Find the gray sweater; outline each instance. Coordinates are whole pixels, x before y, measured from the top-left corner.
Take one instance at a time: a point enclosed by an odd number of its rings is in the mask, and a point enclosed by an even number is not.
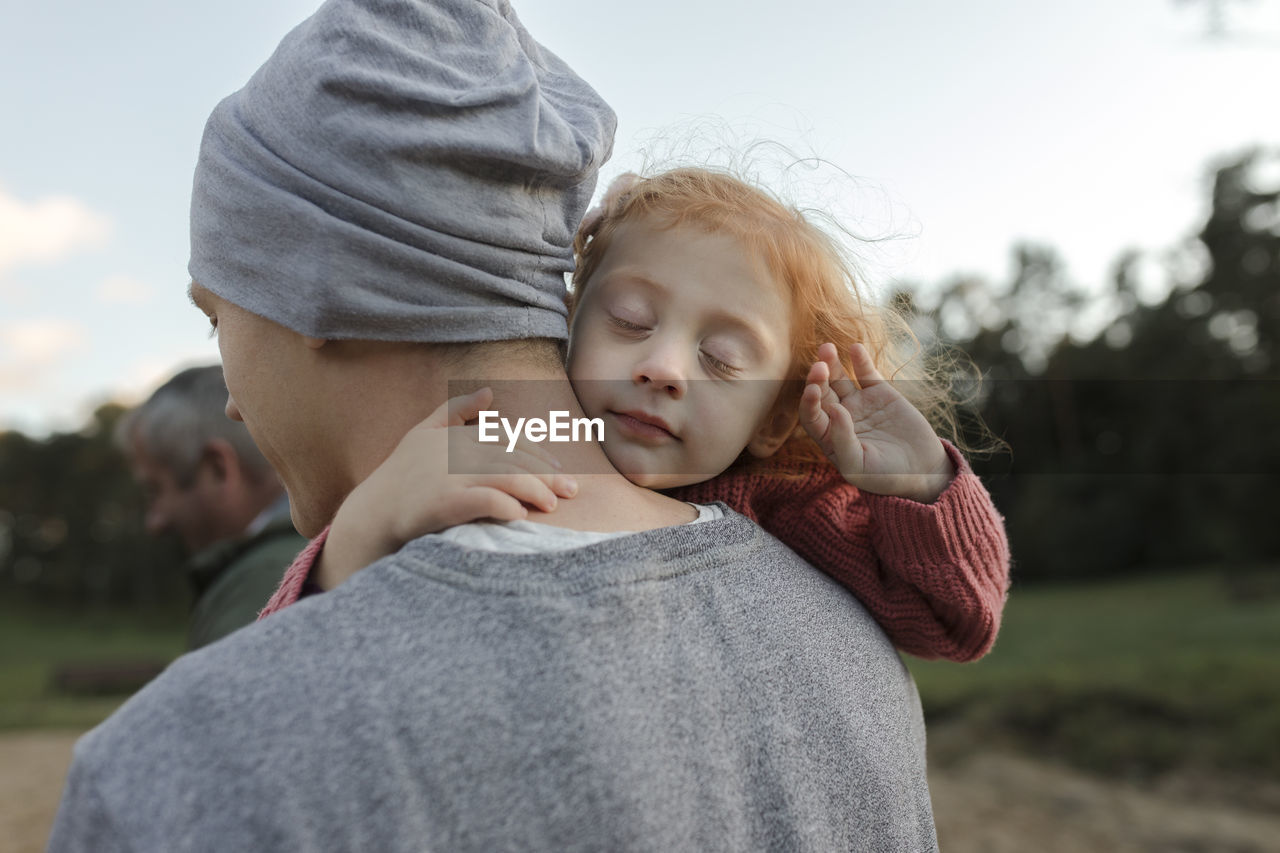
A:
[[[919,699],[908,672],[878,626],[849,594],[746,519],[728,510],[723,520],[640,533],[568,552],[510,555],[467,550],[436,537],[423,537],[370,567],[333,592],[311,598],[180,660],[79,743],[50,844],[54,851],[247,851],[251,850],[486,851],[935,850]]]

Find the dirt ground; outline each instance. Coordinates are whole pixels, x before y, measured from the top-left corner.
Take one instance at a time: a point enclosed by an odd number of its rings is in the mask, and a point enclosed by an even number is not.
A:
[[[1255,787],[1250,809],[1234,805],[1225,788],[1191,780],[1169,780],[1160,791],[1145,791],[1012,754],[987,753],[933,763],[930,776],[940,846],[945,853],[1212,853],[1280,853],[1280,808],[1271,808],[1270,794],[1258,798]],[[77,733],[50,732],[0,733],[0,853],[25,853],[44,849]]]
[[[1171,782],[1165,787],[1184,790],[1145,791],[1012,754],[990,753],[972,756],[951,766],[931,768],[930,777],[940,848],[948,853],[1020,853],[1031,851],[1054,853],[1273,853],[1280,850],[1280,810],[1244,809],[1215,798],[1204,798],[1196,785]]]
[[[0,733],[0,849],[3,853],[35,851],[43,851],[71,757],[71,751],[78,733],[32,731],[26,732]]]

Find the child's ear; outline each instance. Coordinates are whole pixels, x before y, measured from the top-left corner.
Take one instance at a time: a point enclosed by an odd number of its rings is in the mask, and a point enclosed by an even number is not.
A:
[[[798,413],[793,410],[775,410],[757,430],[746,448],[756,458],[768,458],[778,451],[794,431],[798,423]]]

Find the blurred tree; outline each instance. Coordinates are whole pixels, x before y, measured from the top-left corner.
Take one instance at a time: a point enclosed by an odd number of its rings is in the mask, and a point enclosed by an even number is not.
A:
[[[1009,441],[1013,452],[974,460],[1008,522],[1018,577],[1080,577],[1191,561],[1237,563],[1280,558],[1280,531],[1271,509],[1280,460],[1280,152],[1256,150],[1225,160],[1213,170],[1211,211],[1197,238],[1165,257],[1168,294],[1153,305],[1138,299],[1139,283],[1152,258],[1134,250],[1117,258],[1107,292],[1091,296],[1070,280],[1052,248],[1027,244],[1014,247],[1012,277],[1003,287],[971,277],[954,277],[919,314],[921,340],[958,343],[982,369],[986,380],[975,406],[992,430]],[[142,502],[111,436],[122,409],[110,404],[98,409],[83,430],[36,440],[15,432],[0,432],[0,596],[70,606],[180,606],[189,599],[176,548],[148,539],[141,529]],[[1076,319],[1099,305],[1112,315],[1099,333],[1081,341]]]
[[[1041,247],[1016,246],[1013,282],[995,289],[972,279],[957,279],[946,285],[926,319],[945,341],[957,342],[983,368],[989,388],[979,397],[983,419],[1012,445],[1012,456],[977,461],[1007,519],[1021,576],[1084,576],[1182,562],[1273,560],[1280,556],[1280,529],[1271,519],[1270,496],[1280,469],[1280,387],[1275,345],[1280,331],[1280,152],[1251,151],[1222,163],[1214,170],[1211,211],[1196,244],[1170,256],[1168,295],[1150,306],[1138,299],[1138,282],[1149,257],[1128,251],[1116,261],[1108,293],[1088,298],[1065,278],[1052,252]],[[1094,300],[1109,305],[1113,317],[1098,334],[1083,342],[1070,336],[1071,318]]]
[[[171,607],[188,599],[177,548],[146,536],[141,526],[142,498],[112,440],[112,430],[123,409],[113,404],[99,408],[81,432],[55,434],[40,442],[14,432],[0,433],[0,594],[6,597],[70,607],[106,606]]]

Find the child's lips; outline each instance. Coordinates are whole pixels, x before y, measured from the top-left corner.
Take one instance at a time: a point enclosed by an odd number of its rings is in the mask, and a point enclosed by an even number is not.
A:
[[[609,411],[619,428],[631,437],[653,441],[679,440],[670,426],[661,418],[639,411],[623,412]]]

